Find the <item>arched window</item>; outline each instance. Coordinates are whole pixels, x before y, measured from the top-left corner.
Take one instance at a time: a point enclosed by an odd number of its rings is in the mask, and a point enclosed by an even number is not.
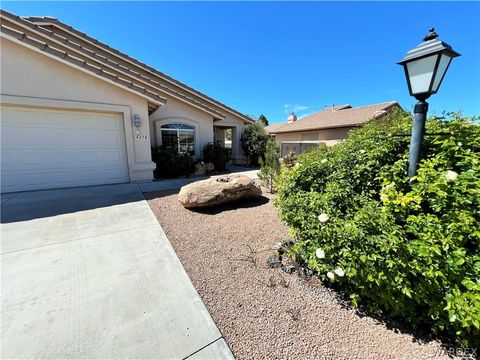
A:
[[[176,148],[179,153],[185,152],[191,155],[195,155],[195,128],[191,126],[183,124],[177,123],[179,124],[167,124],[161,126],[161,132],[162,146],[170,146]]]

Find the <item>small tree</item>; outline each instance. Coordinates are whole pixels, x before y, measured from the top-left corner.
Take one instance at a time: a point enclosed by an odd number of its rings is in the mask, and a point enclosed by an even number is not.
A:
[[[266,117],[263,114],[259,116],[258,121],[262,123],[265,127],[269,125],[269,123]]]
[[[273,193],[273,184],[276,176],[279,174],[281,165],[280,164],[280,153],[279,148],[274,139],[268,139],[266,146],[265,159],[260,158],[259,161],[261,165],[261,168],[258,174],[259,177],[266,186],[270,188],[270,192]]]
[[[266,144],[269,138],[269,136],[261,122],[255,122],[244,127],[241,139],[242,148],[250,164],[255,166],[258,165],[258,160],[260,157],[263,158],[265,154]]]

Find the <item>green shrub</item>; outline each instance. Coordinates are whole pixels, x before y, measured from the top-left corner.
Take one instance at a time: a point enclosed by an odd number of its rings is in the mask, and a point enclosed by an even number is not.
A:
[[[258,174],[259,177],[265,185],[265,186],[269,187],[271,194],[273,191],[274,181],[280,171],[280,159],[279,148],[274,139],[268,139],[266,146],[265,160],[260,158],[260,162],[261,168]]]
[[[242,148],[245,154],[250,165],[257,166],[259,163],[259,158],[263,158],[266,150],[266,144],[269,136],[264,126],[261,122],[254,122],[254,123],[246,125],[243,130],[241,137]]]
[[[186,152],[179,153],[175,147],[167,146],[159,148],[156,152],[153,148],[152,150],[152,160],[157,164],[154,173],[155,178],[167,178],[192,174],[195,168],[195,163],[193,157]]]
[[[371,122],[351,132],[346,140],[333,147],[321,148],[299,156],[294,168],[283,167],[277,185],[277,203],[282,218],[288,225],[298,241],[291,249],[290,256],[315,271],[320,278],[348,294],[354,306],[363,305],[372,311],[386,313],[403,319],[414,327],[419,326],[458,341],[462,345],[479,346],[480,333],[480,127],[455,115],[450,121],[431,120],[427,122],[427,133],[444,133],[425,137],[424,156],[420,163],[417,176],[410,180],[406,174],[409,137],[388,135],[411,133],[411,117],[399,110],[383,121]]]
[[[226,164],[229,160],[231,151],[221,146],[219,143],[215,142],[216,143],[209,143],[204,146],[203,151],[203,161],[208,163],[209,162],[213,163],[216,171],[222,171],[226,169]]]

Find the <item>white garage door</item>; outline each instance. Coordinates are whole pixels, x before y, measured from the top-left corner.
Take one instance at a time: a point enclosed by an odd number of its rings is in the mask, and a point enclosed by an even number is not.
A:
[[[121,114],[90,112],[7,106],[1,106],[1,191],[6,192],[91,185],[127,182],[129,180],[126,153],[123,119]]]

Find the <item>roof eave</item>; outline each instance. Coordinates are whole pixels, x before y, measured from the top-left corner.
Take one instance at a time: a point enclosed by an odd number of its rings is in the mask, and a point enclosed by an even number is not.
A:
[[[69,62],[49,53],[49,52],[42,50],[37,47],[20,40],[13,36],[5,33],[4,31],[0,31],[0,37],[7,39],[13,42],[23,46],[31,50],[44,55],[52,59],[70,66],[75,68],[87,74],[100,79],[145,99],[159,106],[166,104],[166,98],[153,98],[131,89],[107,78],[100,75],[94,73],[82,67]]]
[[[194,89],[147,65],[103,43],[91,37],[84,33],[82,33],[67,24],[63,23],[57,19],[49,18],[45,22],[45,19],[36,17],[24,17],[25,20],[33,19],[32,23],[38,24],[55,26],[77,37],[83,37],[83,40],[90,42],[93,46],[101,47],[115,56],[119,56],[125,61],[132,63],[136,66],[139,66],[150,72],[153,72],[164,80],[182,88],[186,91],[191,93],[214,105],[219,107],[232,114],[239,117],[247,123],[253,123],[255,120],[211,98],[197,90]],[[77,31],[80,34],[76,34]]]
[[[42,47],[34,46],[31,43],[38,43],[39,41],[17,30],[8,28],[2,24],[2,29],[1,33],[9,37],[9,39],[17,43],[40,53],[46,55],[65,64],[81,70],[95,77],[122,88],[147,99],[157,105],[166,105],[167,99],[159,95],[154,92],[144,88],[144,92],[134,89],[135,87],[141,89],[142,87],[132,83],[131,86],[122,85],[120,80],[117,81],[102,71],[101,74],[92,70],[91,64],[81,66],[73,61],[66,61],[65,59],[72,58],[71,54],[65,53],[59,54],[46,43],[42,43]],[[225,115],[213,109],[206,107],[200,106],[184,99],[180,96],[176,96],[160,89],[155,90],[181,100],[198,109],[207,113],[215,118],[224,119]],[[19,17],[23,21],[20,17],[10,14],[2,10],[1,17],[7,14],[6,19],[22,28],[26,28],[26,25],[16,21]],[[28,29],[42,38],[47,38],[46,35],[34,29]],[[79,52],[76,49],[70,48],[75,53]],[[145,85],[150,85],[140,80],[139,82]],[[58,42],[54,39],[48,39],[56,42]],[[150,97],[148,93],[155,95]],[[149,86],[155,89],[155,86]],[[5,33],[11,33],[10,35]],[[59,45],[64,46],[64,44]]]

